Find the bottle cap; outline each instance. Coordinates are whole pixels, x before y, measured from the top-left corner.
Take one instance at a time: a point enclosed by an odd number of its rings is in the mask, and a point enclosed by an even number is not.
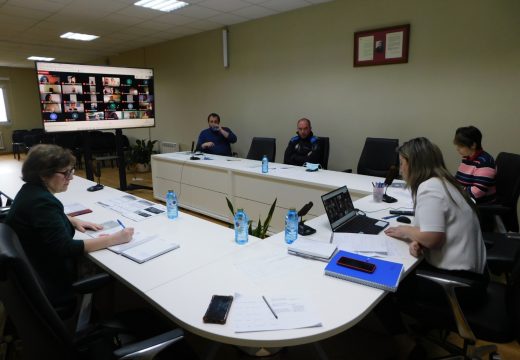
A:
[[[169,190],[166,192],[170,193],[171,192],[175,192],[173,190]]]
[[[244,209],[242,208],[238,208],[237,210],[238,212],[242,211],[243,213]]]
[[[290,208],[289,211],[296,211],[296,209],[294,208]]]

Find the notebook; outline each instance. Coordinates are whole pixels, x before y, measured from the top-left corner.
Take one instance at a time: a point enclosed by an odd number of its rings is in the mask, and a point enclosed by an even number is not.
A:
[[[358,209],[355,209],[346,185],[326,194],[321,197],[328,217],[331,228],[333,232],[359,233],[370,234],[377,234],[389,225],[388,222],[368,217],[366,215],[358,213]]]
[[[402,274],[404,270],[404,266],[402,264],[376,258],[361,255],[340,250],[330,261],[325,268],[325,275],[331,276],[369,286],[383,290],[394,292],[396,291]],[[338,260],[343,256],[372,263],[376,265],[375,271],[373,273],[369,273],[342,266],[337,264]]]
[[[318,241],[302,237],[290,245],[288,247],[288,252],[289,254],[306,258],[328,262],[337,249],[337,245]]]

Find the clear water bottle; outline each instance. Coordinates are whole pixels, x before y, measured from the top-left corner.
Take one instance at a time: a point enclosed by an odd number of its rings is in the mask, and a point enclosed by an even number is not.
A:
[[[269,163],[268,159],[266,155],[265,154],[262,158],[262,173],[268,173],[268,163]]]
[[[235,242],[240,245],[248,243],[248,219],[246,214],[243,209],[238,209],[237,213],[236,213],[234,218],[235,236]]]
[[[174,219],[178,217],[178,206],[177,197],[176,193],[172,190],[168,190],[167,194],[166,195],[167,217],[170,219]]]
[[[285,241],[287,244],[291,244],[297,239],[298,233],[298,216],[296,210],[292,207],[288,212],[285,219]]]

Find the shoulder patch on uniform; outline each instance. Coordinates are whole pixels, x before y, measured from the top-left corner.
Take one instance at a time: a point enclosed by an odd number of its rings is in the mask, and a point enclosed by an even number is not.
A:
[[[290,142],[294,142],[298,140],[299,138],[299,136],[297,135],[293,137],[290,139]]]

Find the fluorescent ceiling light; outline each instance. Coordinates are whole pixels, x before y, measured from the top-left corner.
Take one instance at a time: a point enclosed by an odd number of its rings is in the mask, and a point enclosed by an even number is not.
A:
[[[35,56],[31,56],[27,58],[28,60],[41,61],[52,61],[56,58],[45,57]]]
[[[134,3],[134,5],[148,8],[165,12],[168,12],[176,10],[188,5],[188,3],[182,1],[172,0],[142,0]]]
[[[62,38],[66,38],[69,39],[85,41],[90,41],[99,38],[99,36],[86,34],[76,33],[70,32],[68,32],[59,36]]]

